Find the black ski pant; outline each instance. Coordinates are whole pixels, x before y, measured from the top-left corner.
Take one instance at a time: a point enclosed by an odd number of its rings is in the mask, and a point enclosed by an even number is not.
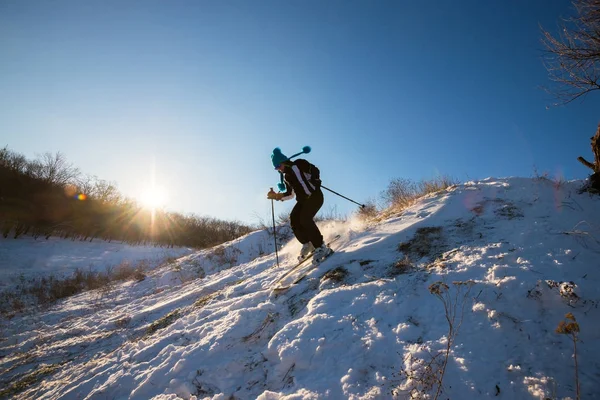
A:
[[[290,222],[293,233],[299,242],[303,244],[311,242],[316,249],[323,244],[323,237],[321,233],[313,219],[323,204],[324,200],[322,191],[318,189],[309,196],[311,197],[298,201],[297,203],[293,208],[290,215]]]

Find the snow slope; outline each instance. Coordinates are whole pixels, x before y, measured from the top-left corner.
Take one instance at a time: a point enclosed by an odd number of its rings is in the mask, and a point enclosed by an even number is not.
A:
[[[600,198],[576,193],[581,181],[557,185],[546,179],[506,178],[466,183],[424,198],[403,213],[367,227],[354,221],[320,226],[327,237],[341,234],[334,254],[289,291],[276,295],[269,289],[274,281],[289,269],[300,246],[292,239],[280,252],[278,267],[266,232],[254,232],[221,248],[190,254],[155,270],[145,281],[117,286],[110,294],[88,293],[77,295],[34,315],[23,315],[3,322],[0,349],[0,392],[17,399],[394,399],[435,397],[436,385],[431,386],[427,366],[442,366],[450,332],[442,300],[430,292],[431,285],[442,280],[448,285],[450,312],[457,312],[440,399],[504,399],[576,398],[573,343],[568,336],[555,333],[557,325],[570,311],[581,326],[577,348],[578,373],[582,399],[600,398],[600,313],[597,306],[600,299]]]

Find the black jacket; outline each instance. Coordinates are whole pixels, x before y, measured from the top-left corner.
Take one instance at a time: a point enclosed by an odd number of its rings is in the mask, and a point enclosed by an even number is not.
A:
[[[287,189],[282,200],[288,200],[296,196],[297,200],[301,201],[309,197],[314,191],[320,191],[321,182],[320,177],[320,172],[318,168],[304,159],[297,159],[297,160],[286,162],[283,174],[284,182]]]

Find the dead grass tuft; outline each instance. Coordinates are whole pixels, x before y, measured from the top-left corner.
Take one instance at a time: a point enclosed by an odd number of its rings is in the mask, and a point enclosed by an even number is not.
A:
[[[8,387],[4,389],[0,390],[0,398],[10,397],[26,389],[34,384],[38,382],[46,376],[54,373],[58,368],[60,364],[53,364],[49,365],[41,365],[34,371],[30,373],[25,375],[20,379],[16,382],[13,383]]]
[[[338,283],[343,282],[348,275],[349,273],[346,268],[342,267],[338,267],[325,273],[322,278],[323,281],[328,280]]]
[[[420,260],[424,257],[428,257],[434,259],[442,252],[445,247],[443,240],[443,231],[442,227],[424,227],[417,229],[413,238],[407,242],[400,243],[397,249],[414,261]]]
[[[159,330],[166,328],[174,322],[180,317],[180,313],[179,309],[176,309],[159,319],[153,322],[146,330],[145,338],[151,335]]]
[[[408,256],[404,256],[404,257],[393,264],[389,269],[387,275],[390,277],[394,277],[405,274],[409,273],[413,270],[413,266],[411,261]]]

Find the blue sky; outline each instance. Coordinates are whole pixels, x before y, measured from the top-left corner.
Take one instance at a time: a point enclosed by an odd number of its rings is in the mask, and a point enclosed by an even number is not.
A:
[[[551,84],[541,60],[540,25],[554,31],[560,18],[572,13],[568,1],[324,1],[55,1],[1,0],[0,9],[0,144],[32,158],[38,153],[60,151],[84,172],[117,183],[120,192],[135,198],[149,186],[154,169],[156,184],[168,190],[167,209],[247,222],[270,221],[270,205],[265,192],[279,180],[270,163],[271,150],[278,145],[289,156],[309,144],[314,151],[306,158],[320,167],[325,185],[360,202],[377,197],[393,177],[425,179],[444,173],[462,181],[487,177],[532,176],[535,171],[572,178],[585,178],[589,171],[575,160],[579,155],[592,159],[589,141],[599,123],[600,93],[563,107],[546,107],[554,101],[539,86]],[[346,213],[356,209],[352,203],[327,193],[323,211]],[[277,204],[276,214],[287,212],[294,203]]]

